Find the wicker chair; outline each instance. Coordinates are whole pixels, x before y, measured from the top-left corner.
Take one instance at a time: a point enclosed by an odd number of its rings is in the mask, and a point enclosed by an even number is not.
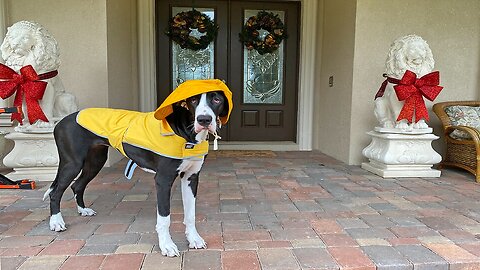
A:
[[[444,134],[444,138],[446,142],[446,153],[443,160],[440,164],[440,167],[445,166],[455,166],[467,170],[476,176],[476,182],[480,182],[480,131],[474,128],[466,126],[453,126],[448,116],[445,111],[446,108],[450,106],[480,106],[480,101],[454,101],[452,102],[443,102],[435,104],[434,103],[433,110],[442,123]],[[455,139],[449,136],[456,129],[463,131],[470,135],[471,139]]]

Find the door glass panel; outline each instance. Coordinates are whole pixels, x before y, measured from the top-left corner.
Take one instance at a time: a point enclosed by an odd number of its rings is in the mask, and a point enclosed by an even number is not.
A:
[[[185,49],[181,48],[177,43],[172,42],[172,75],[174,87],[175,88],[184,81],[194,79],[210,79],[214,78],[214,43],[212,41],[206,49],[194,51],[195,50]],[[195,8],[196,10],[205,14],[213,21],[214,19],[215,10],[210,8]],[[191,7],[172,7],[172,14],[176,14],[181,12],[193,10]],[[206,33],[201,33],[196,29],[191,29],[190,35],[199,38]]]
[[[244,75],[243,88],[243,102],[249,104],[283,104],[283,71],[284,53],[283,55],[284,46],[282,42],[277,50],[272,53],[259,54],[255,49],[249,50],[243,45],[244,63],[243,71]],[[244,10],[244,24],[251,16],[255,16],[261,10]],[[284,11],[265,10],[278,15],[281,20],[284,21]],[[260,39],[263,40],[265,36],[270,33],[262,28],[259,32]]]

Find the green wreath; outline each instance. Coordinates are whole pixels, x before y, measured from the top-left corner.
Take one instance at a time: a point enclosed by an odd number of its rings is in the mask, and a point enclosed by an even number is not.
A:
[[[168,36],[182,48],[184,49],[199,50],[206,49],[210,43],[217,37],[218,27],[208,16],[196,10],[190,10],[192,11],[181,12],[170,18],[168,27],[165,33]],[[198,38],[190,35],[193,28],[204,35]]]
[[[278,49],[281,43],[287,36],[284,25],[279,16],[271,12],[261,11],[255,16],[251,16],[246,22],[242,29],[241,33],[239,34],[240,40],[248,50],[256,49],[259,54],[271,53]],[[269,32],[264,38],[263,41],[259,36],[259,29],[263,29]]]

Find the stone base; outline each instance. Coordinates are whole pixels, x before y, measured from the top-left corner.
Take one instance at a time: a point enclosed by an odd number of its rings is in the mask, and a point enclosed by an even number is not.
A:
[[[384,178],[394,178],[417,177],[440,177],[441,171],[433,169],[428,165],[390,165],[378,163],[374,161],[370,161],[369,163],[362,163],[361,167],[366,170],[380,176]]]
[[[433,132],[433,129],[431,128],[419,129],[408,129],[392,128],[376,127],[375,126],[374,131],[381,133],[401,134],[415,135],[420,134],[429,134]]]
[[[366,133],[371,136],[372,142],[362,151],[363,155],[369,159],[369,163],[363,163],[362,168],[383,177],[440,177],[440,171],[432,169],[433,165],[441,161],[441,156],[431,147],[431,142],[439,138],[433,134],[391,134],[371,131]]]
[[[4,137],[13,141],[14,141],[14,146],[12,151],[6,155],[3,161],[6,167],[13,168],[14,171],[6,176],[13,180],[29,179],[37,181],[53,181],[57,172],[59,161],[57,149],[54,139],[53,133],[37,134],[13,132]]]
[[[9,173],[6,175],[9,179],[13,180],[17,180],[28,179],[38,181],[52,181],[54,180],[57,173],[57,171],[58,167],[33,167],[29,168],[13,168],[14,170],[13,172]]]
[[[9,140],[6,139],[5,136],[6,135],[14,130],[13,124],[10,118],[11,118],[11,114],[0,114],[0,159],[3,160],[3,159],[9,151],[10,152],[13,147],[13,142]],[[3,169],[8,168],[2,163],[4,162],[0,162],[0,169]]]

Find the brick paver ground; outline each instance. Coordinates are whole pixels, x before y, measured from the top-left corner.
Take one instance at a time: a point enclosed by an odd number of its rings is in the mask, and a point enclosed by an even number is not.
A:
[[[41,182],[36,190],[0,190],[0,258],[2,270],[15,269],[233,269],[411,269],[480,269],[480,184],[475,183],[473,175],[454,169],[443,170],[441,178],[419,178],[383,179],[356,166],[348,166],[319,152],[275,152],[273,156],[244,156],[213,152],[208,157],[201,175],[197,203],[197,228],[208,244],[207,250],[189,250],[184,234],[183,211],[178,185],[172,197],[172,238],[182,252],[178,258],[166,258],[160,254],[155,230],[156,216],[156,197],[152,175],[138,170],[131,181],[122,176],[125,160],[110,168],[104,168],[98,177],[86,188],[86,204],[99,213],[92,217],[78,217],[71,190],[65,193],[62,203],[62,213],[69,229],[63,233],[51,232],[48,227],[49,203],[41,200],[49,183]]]

